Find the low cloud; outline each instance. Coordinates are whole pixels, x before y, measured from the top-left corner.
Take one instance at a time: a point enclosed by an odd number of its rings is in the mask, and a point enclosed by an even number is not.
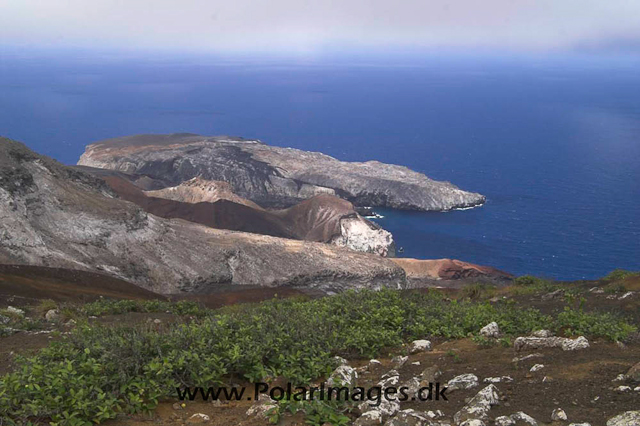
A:
[[[459,0],[455,1],[431,0],[229,0],[0,0],[0,38],[4,43],[15,44],[169,48],[220,51],[315,51],[337,47],[364,47],[467,48],[533,50],[569,49],[578,46],[611,46],[610,40],[640,41],[640,2],[633,0]]]

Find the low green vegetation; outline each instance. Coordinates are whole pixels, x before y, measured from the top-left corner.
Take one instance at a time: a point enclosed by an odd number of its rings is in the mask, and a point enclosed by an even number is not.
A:
[[[611,281],[620,281],[625,279],[629,277],[638,276],[640,276],[640,272],[637,272],[620,269],[615,269],[603,278],[604,280]]]
[[[160,399],[174,396],[176,386],[210,386],[242,381],[264,381],[281,376],[295,383],[304,384],[329,373],[335,366],[332,356],[355,357],[372,357],[417,338],[434,337],[453,339],[476,335],[481,327],[495,320],[506,337],[498,344],[510,344],[510,338],[544,328],[568,335],[579,334],[621,341],[637,329],[622,318],[609,314],[583,312],[580,308],[569,308],[556,316],[545,315],[534,309],[526,309],[510,300],[495,303],[448,299],[438,291],[405,293],[389,290],[378,291],[353,291],[314,300],[298,299],[271,300],[255,305],[239,305],[215,311],[205,309],[192,302],[136,301],[116,301],[102,300],[74,309],[79,319],[74,332],[32,356],[16,358],[16,370],[0,379],[0,417],[12,424],[49,421],[54,425],[84,425],[114,417],[119,412],[134,413],[152,410]],[[160,327],[147,323],[131,326],[112,326],[90,325],[82,316],[134,312],[169,312],[194,318],[188,321],[164,324]],[[345,414],[331,407],[291,405],[281,408],[291,410],[304,409],[308,418],[339,423]]]
[[[68,309],[77,315],[88,316],[97,316],[122,314],[131,312],[146,313],[155,313],[164,312],[182,316],[186,315],[200,317],[207,315],[210,311],[195,302],[183,300],[177,302],[173,302],[161,300],[116,300],[101,298],[93,302],[77,307],[69,306]]]
[[[43,319],[35,319],[27,317],[21,314],[18,314],[7,309],[0,309],[0,337],[5,337],[11,335],[17,330],[33,331],[41,329],[43,325]]]

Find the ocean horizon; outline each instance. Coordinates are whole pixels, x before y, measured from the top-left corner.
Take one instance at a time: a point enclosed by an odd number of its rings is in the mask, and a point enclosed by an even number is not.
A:
[[[383,217],[375,220],[393,234],[403,257],[456,259],[491,266],[519,275],[528,274],[561,280],[594,279],[616,268],[640,270],[640,78],[638,56],[591,56],[587,54],[539,55],[407,55],[387,60],[383,57],[349,57],[258,60],[190,55],[179,56],[103,55],[78,52],[6,51],[1,62],[0,134],[24,142],[29,148],[68,164],[75,164],[87,144],[107,138],[132,134],[189,132],[207,135],[229,135],[260,139],[267,144],[322,152],[345,161],[379,161],[407,166],[428,176],[486,196],[487,204],[473,209],[432,213],[376,209]]]

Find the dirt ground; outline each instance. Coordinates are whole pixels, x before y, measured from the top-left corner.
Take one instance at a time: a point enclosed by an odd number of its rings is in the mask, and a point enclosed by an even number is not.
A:
[[[166,299],[166,297],[141,288],[126,281],[117,279],[105,274],[58,268],[21,265],[0,265],[0,308],[8,305],[21,306],[34,304],[44,299],[68,302],[87,302],[95,300],[101,296],[117,299]]]

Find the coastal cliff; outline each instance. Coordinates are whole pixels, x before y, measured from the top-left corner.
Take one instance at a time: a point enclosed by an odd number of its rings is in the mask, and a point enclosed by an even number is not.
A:
[[[288,207],[319,194],[337,195],[359,206],[380,206],[401,209],[427,211],[440,211],[477,206],[484,203],[485,197],[481,194],[463,191],[451,183],[432,180],[426,176],[402,166],[385,164],[377,161],[359,162],[343,162],[322,153],[270,146],[258,141],[223,136],[211,137],[183,133],[166,135],[137,135],[106,140],[89,145],[77,164],[144,175],[152,179],[163,179],[172,187],[196,177],[211,180],[229,182],[235,194],[265,207]]]
[[[47,157],[36,154],[20,143],[0,137],[0,263],[57,267],[101,272],[129,281],[152,291],[166,294],[184,292],[208,293],[223,285],[286,286],[318,289],[327,292],[335,292],[350,288],[403,288],[407,282],[404,270],[390,260],[371,254],[361,253],[333,245],[216,229],[176,219],[170,220],[149,214],[139,207],[118,197],[103,180],[78,169],[64,166]]]

